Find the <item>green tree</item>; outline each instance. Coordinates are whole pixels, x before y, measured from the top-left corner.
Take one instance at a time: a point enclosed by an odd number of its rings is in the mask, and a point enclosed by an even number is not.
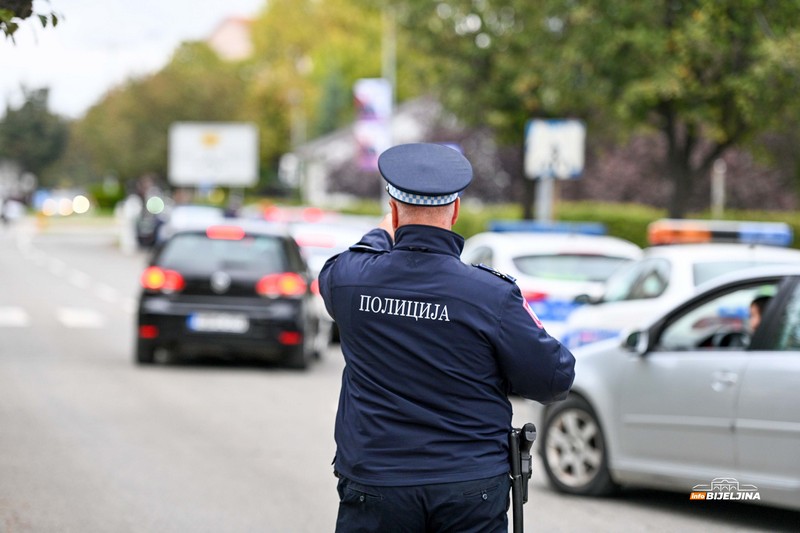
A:
[[[62,117],[51,113],[48,109],[49,89],[30,90],[24,89],[24,103],[18,108],[7,107],[5,116],[0,123],[0,158],[6,158],[16,162],[23,172],[30,172],[38,176],[62,154],[68,138],[68,124]]]
[[[536,1],[447,0],[434,3],[424,0],[393,0],[405,30],[414,36],[412,42],[437,60],[438,90],[448,107],[469,123],[491,125],[503,139],[520,143],[526,121],[531,118],[578,117],[587,121],[590,138],[623,138],[642,131],[657,131],[666,139],[667,153],[659,155],[663,176],[673,184],[669,215],[681,217],[695,179],[707,174],[713,162],[732,146],[745,146],[789,115],[797,116],[796,95],[800,80],[800,3],[765,0],[655,0],[647,3],[622,0],[542,0]]]
[[[385,27],[384,5],[362,0],[272,0],[262,15],[255,21],[253,29],[255,56],[253,67],[256,72],[254,94],[256,101],[268,96],[283,99],[287,117],[291,109],[305,117],[307,123],[306,130],[309,136],[325,134],[352,121],[354,114],[352,88],[357,79],[382,76],[382,44]],[[398,73],[397,96],[401,99],[420,94],[419,76],[411,74],[411,64],[420,72],[426,72],[420,65],[430,66],[430,62],[405,44],[404,35],[398,35],[398,53],[408,58]],[[281,121],[288,125],[291,121],[287,118]]]
[[[0,0],[0,31],[8,38],[14,39],[14,34],[19,28],[19,23],[24,20],[34,15],[32,4],[32,0]],[[43,14],[39,12],[36,16],[44,28],[49,24],[55,27],[59,21],[58,15],[53,12]]]
[[[178,121],[230,121],[240,119],[240,103],[245,92],[244,83],[235,66],[220,60],[204,43],[186,43],[177,49],[168,65],[158,73],[129,81],[108,93],[99,103],[92,107],[77,125],[76,132],[82,146],[90,155],[93,162],[93,172],[98,176],[112,175],[127,179],[153,173],[163,177],[167,172],[168,131],[172,123]]]
[[[259,124],[263,168],[275,169],[282,155],[310,137],[326,133],[349,122],[353,113],[352,84],[360,77],[380,76],[380,48],[375,46],[379,35],[380,13],[374,9],[361,9],[351,0],[273,0],[254,22],[252,30],[254,55],[244,68],[248,75],[248,91],[243,107],[243,115]]]

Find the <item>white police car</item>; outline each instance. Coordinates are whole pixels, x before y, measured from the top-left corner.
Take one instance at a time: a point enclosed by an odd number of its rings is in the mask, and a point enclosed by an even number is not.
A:
[[[606,280],[620,267],[641,257],[642,251],[637,245],[623,239],[603,235],[605,228],[600,224],[577,223],[496,222],[490,225],[491,231],[477,234],[467,239],[461,257],[463,262],[471,264],[484,264],[515,278],[523,296],[540,319],[549,333],[558,338],[562,332],[567,318],[579,304],[575,302],[576,295],[587,294],[598,296],[602,293]]]
[[[694,293],[697,286],[722,274],[753,266],[773,264],[800,264],[800,250],[786,248],[792,241],[791,227],[781,223],[768,223],[663,219],[652,223],[648,229],[648,241],[654,245],[646,249],[641,259],[622,268],[608,280],[604,294],[598,299],[589,294],[584,298],[591,304],[582,306],[569,316],[561,341],[572,348],[618,336],[622,330],[639,327],[668,307]]]

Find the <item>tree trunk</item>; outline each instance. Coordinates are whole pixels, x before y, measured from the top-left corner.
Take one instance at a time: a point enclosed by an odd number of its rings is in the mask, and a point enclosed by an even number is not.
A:
[[[521,198],[523,217],[524,220],[532,220],[534,217],[534,211],[533,207],[535,200],[535,180],[523,178],[523,189]]]
[[[666,158],[667,176],[671,180],[673,188],[668,211],[670,218],[683,218],[686,213],[689,199],[692,191],[692,183],[693,174],[691,170],[691,156],[696,146],[697,136],[697,127],[691,123],[681,123],[676,117],[674,109],[670,104],[666,103],[663,107],[664,126],[663,130],[667,138],[667,151]]]
[[[668,212],[670,218],[674,218],[683,219],[686,213],[688,204],[692,192],[693,185],[691,169],[689,167],[688,156],[683,157],[680,153],[675,154],[671,154],[667,165],[668,171],[668,176],[673,185],[672,196],[670,200]]]

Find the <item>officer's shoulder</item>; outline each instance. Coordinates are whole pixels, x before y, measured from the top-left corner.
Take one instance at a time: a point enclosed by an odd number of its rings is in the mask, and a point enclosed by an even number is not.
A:
[[[472,264],[472,267],[489,273],[507,282],[512,284],[516,282],[516,278],[504,273],[497,270],[490,266],[481,263],[479,264]]]

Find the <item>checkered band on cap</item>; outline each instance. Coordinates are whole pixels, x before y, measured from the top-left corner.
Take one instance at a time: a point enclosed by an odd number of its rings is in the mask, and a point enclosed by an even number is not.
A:
[[[458,198],[459,194],[458,192],[446,195],[430,196],[407,193],[398,189],[390,184],[387,184],[386,190],[390,196],[404,203],[415,205],[423,205],[434,206],[450,204]]]

